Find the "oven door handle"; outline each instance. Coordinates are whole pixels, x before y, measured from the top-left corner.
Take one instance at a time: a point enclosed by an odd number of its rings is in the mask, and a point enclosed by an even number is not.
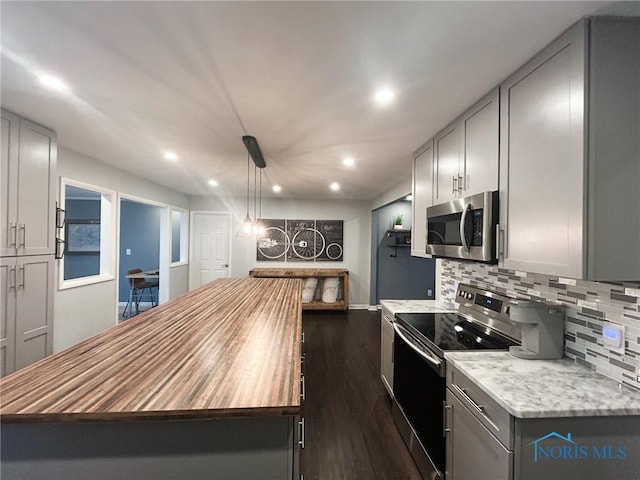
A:
[[[440,360],[433,357],[427,354],[415,346],[411,340],[407,336],[401,332],[401,327],[395,323],[393,324],[394,330],[405,343],[417,353],[417,354],[437,367],[439,367],[443,364]]]

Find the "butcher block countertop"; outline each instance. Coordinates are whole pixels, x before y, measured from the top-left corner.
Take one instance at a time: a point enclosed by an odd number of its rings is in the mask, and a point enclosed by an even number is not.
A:
[[[220,279],[147,311],[102,333],[0,380],[0,413],[2,423],[45,422],[122,421],[288,415],[297,415],[300,409],[301,279],[250,278],[246,279]]]

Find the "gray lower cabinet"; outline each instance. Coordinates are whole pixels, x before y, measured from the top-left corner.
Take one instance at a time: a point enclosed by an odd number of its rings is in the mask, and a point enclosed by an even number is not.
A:
[[[518,418],[511,415],[467,377],[454,367],[448,366],[445,411],[446,455],[446,480],[601,480],[605,479],[636,480],[640,471],[640,416],[589,416]]]
[[[480,421],[451,391],[447,388],[446,401],[448,418],[447,431],[447,443],[446,480],[511,480],[513,476],[513,452],[504,446]]]
[[[498,256],[500,265],[505,268],[589,280],[637,281],[640,276],[640,168],[640,87],[640,19],[636,18],[593,17],[581,21],[562,35],[500,85],[500,228]]]
[[[394,339],[393,318],[393,314],[384,309],[383,308],[381,316],[381,380],[388,393],[393,397],[393,357]]]
[[[4,376],[43,358],[52,353],[53,286],[54,280],[54,261],[53,256],[40,255],[41,256],[8,257],[0,259],[0,374]]]

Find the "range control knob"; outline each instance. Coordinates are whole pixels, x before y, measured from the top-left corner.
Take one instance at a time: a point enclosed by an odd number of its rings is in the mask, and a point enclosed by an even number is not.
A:
[[[473,297],[474,296],[470,293],[467,293],[466,296],[467,299],[472,299]]]

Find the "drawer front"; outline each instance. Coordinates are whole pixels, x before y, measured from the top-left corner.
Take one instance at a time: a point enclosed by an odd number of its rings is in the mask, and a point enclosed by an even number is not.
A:
[[[480,423],[475,415],[447,388],[446,397],[446,402],[448,406],[446,464],[446,480],[511,480],[513,476],[513,452],[507,449]]]
[[[447,386],[451,391],[474,415],[481,423],[509,449],[513,449],[513,419],[509,413],[487,394],[483,391],[474,383],[457,369],[448,365],[447,368]]]

